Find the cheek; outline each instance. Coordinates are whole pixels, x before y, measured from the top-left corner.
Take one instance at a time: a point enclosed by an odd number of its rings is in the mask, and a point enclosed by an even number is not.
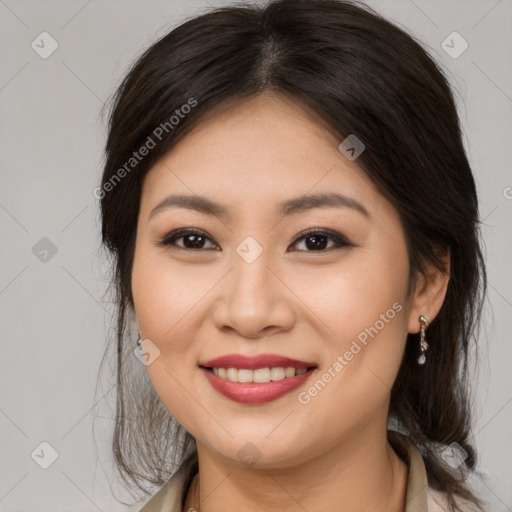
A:
[[[297,291],[298,297],[304,297],[308,307],[314,314],[315,321],[321,328],[323,364],[328,368],[342,357],[343,370],[336,373],[342,378],[336,379],[340,385],[349,381],[354,388],[366,393],[368,381],[381,380],[389,389],[392,385],[400,364],[407,332],[406,297],[408,269],[405,247],[390,248],[386,251],[372,251],[356,253],[342,265],[326,269],[322,277],[317,269],[303,273],[300,287]]]
[[[406,280],[404,266],[398,274],[391,270],[392,266],[381,260],[383,264],[370,266],[365,263],[350,265],[350,271],[329,272],[330,278],[325,280],[325,285],[312,293],[308,281],[304,280],[302,293],[311,300],[308,305],[323,322],[316,321],[316,325],[322,325],[321,344],[322,366],[317,376],[298,398],[307,413],[302,418],[304,431],[315,431],[316,421],[333,427],[325,427],[324,436],[334,439],[340,434],[341,429],[356,429],[371,420],[377,411],[384,411],[401,362],[407,329],[405,300]]]
[[[294,290],[316,317],[323,322],[330,339],[348,340],[380,320],[382,315],[395,319],[397,309],[405,309],[405,296],[407,285],[407,269],[405,264],[396,265],[396,253],[385,255],[355,254],[340,265],[328,267],[324,269],[312,268],[301,271],[299,280],[294,281]],[[393,309],[394,303],[399,303],[402,307],[397,306]]]
[[[155,391],[172,415],[187,428],[194,429],[195,416],[191,411],[190,395],[187,390],[193,390],[195,386],[194,380],[201,376],[195,371],[198,355],[193,342],[196,335],[193,331],[193,325],[197,323],[197,315],[201,314],[201,299],[212,286],[214,281],[211,271],[209,277],[198,275],[198,271],[179,269],[167,258],[163,258],[141,248],[135,255],[132,276],[132,285],[134,305],[141,334],[157,346],[158,355],[151,364],[146,367],[147,372]]]
[[[200,271],[197,266],[185,267],[174,262],[163,253],[159,254],[153,251],[141,247],[135,254],[132,276],[132,286],[135,310],[141,331],[144,336],[153,340],[160,345],[169,345],[162,342],[173,339],[173,350],[179,351],[184,347],[176,333],[183,334],[183,330],[187,324],[187,319],[196,309],[207,292],[213,285],[215,281],[214,273],[210,269],[208,273]]]

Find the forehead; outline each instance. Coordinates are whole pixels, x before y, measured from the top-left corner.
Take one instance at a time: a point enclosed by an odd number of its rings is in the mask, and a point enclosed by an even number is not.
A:
[[[270,95],[262,95],[236,104],[207,116],[150,170],[144,181],[142,207],[152,209],[170,193],[208,197],[239,210],[281,203],[287,199],[309,194],[339,193],[367,205],[367,209],[382,207],[386,201],[355,161],[349,161],[338,149],[340,140],[319,117],[308,108],[287,98]]]

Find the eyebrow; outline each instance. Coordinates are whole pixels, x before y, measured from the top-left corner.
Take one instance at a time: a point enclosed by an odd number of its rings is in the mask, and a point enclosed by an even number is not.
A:
[[[338,193],[322,193],[306,195],[282,201],[277,206],[277,213],[283,215],[290,215],[310,210],[316,208],[326,208],[343,207],[350,208],[358,212],[367,218],[371,218],[371,216],[365,207],[360,203],[354,199]],[[220,218],[229,218],[230,216],[228,209],[222,205],[211,200],[203,196],[191,195],[172,195],[167,197],[155,206],[150,213],[149,220],[156,214],[161,211],[175,207],[187,208],[208,215],[216,216]]]

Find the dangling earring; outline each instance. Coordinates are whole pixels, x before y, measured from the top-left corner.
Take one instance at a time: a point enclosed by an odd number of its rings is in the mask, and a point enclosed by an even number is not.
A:
[[[427,318],[422,315],[418,317],[421,325],[420,346],[421,353],[418,359],[418,364],[423,365],[426,361],[425,351],[429,348],[425,338],[425,332],[428,325],[429,324]]]
[[[139,331],[137,331],[137,335],[138,339],[137,340],[137,344],[139,349],[142,350],[142,343],[141,336]]]

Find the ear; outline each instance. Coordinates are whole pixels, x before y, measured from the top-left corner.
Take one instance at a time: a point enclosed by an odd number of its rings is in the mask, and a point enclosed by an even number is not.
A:
[[[447,247],[440,253],[445,271],[441,271],[432,264],[428,264],[424,272],[418,276],[409,312],[408,323],[408,333],[420,333],[420,327],[419,316],[424,315],[430,324],[439,312],[444,302],[450,276],[450,249]]]

